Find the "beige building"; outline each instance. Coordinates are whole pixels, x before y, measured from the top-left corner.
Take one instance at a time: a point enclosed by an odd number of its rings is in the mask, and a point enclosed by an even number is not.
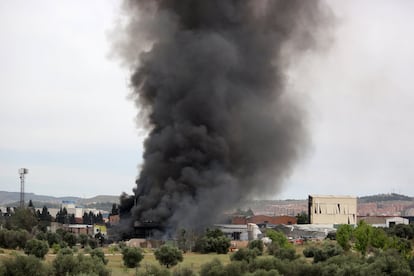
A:
[[[309,195],[308,205],[309,223],[312,224],[357,224],[357,198],[352,196],[345,196],[323,195]]]

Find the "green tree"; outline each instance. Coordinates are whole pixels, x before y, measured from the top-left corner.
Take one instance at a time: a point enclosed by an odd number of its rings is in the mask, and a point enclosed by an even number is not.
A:
[[[13,229],[23,229],[29,232],[31,232],[34,227],[38,224],[38,222],[37,218],[32,210],[24,208],[17,208],[14,213],[11,217],[10,220],[10,224]]]
[[[37,257],[31,256],[18,255],[14,258],[5,258],[0,266],[0,275],[9,276],[30,276],[28,275],[45,276],[52,275],[49,267],[45,264],[41,262]]]
[[[200,237],[196,242],[195,249],[196,252],[200,252],[204,254],[212,252],[215,252],[219,254],[227,254],[229,248],[231,244],[230,243],[230,239],[227,238],[221,230],[217,229],[211,230],[207,229],[205,235]]]
[[[94,249],[90,252],[90,255],[93,257],[99,258],[103,263],[104,264],[106,265],[108,262],[108,261],[105,257],[105,255],[101,248],[96,248]]]
[[[19,248],[23,249],[25,247],[26,243],[30,238],[30,237],[29,233],[25,230],[20,229],[18,230],[12,230],[2,229],[4,230],[0,230],[0,247],[14,249]]]
[[[140,262],[143,258],[143,255],[141,249],[133,247],[125,247],[122,251],[123,261],[125,266],[129,268],[133,268],[138,267]]]
[[[387,236],[385,232],[382,228],[373,227],[372,232],[371,239],[371,243],[372,247],[380,249],[384,249],[386,245],[387,241]]]
[[[183,261],[183,256],[181,251],[176,247],[171,246],[167,245],[162,245],[161,247],[157,249],[154,253],[155,257],[161,265],[163,265],[167,267],[168,268],[177,264]]]
[[[138,276],[170,276],[171,274],[171,272],[166,268],[155,265],[146,265],[145,267],[145,271],[138,272],[138,270],[135,275]],[[182,274],[175,274],[174,272],[174,276],[178,276]],[[187,276],[186,274],[185,276]]]
[[[301,212],[296,215],[297,220],[297,224],[308,224],[309,222],[309,218],[307,213],[305,212]]]
[[[225,273],[223,264],[217,259],[214,259],[210,262],[206,263],[201,266],[200,272],[200,276],[226,276],[227,274]]]
[[[357,227],[356,228],[353,233],[355,240],[355,249],[357,250],[364,255],[366,254],[369,244],[370,246],[372,234],[372,228],[374,228],[363,221],[363,220],[359,222]]]
[[[71,250],[62,249],[58,254],[52,263],[56,275],[91,275],[108,276],[110,275],[110,271],[106,269],[104,264],[100,258],[95,256],[86,256],[82,254],[79,254],[75,257],[71,251]]]
[[[82,247],[83,249],[88,243],[88,235],[87,235],[83,233],[78,236],[78,240]]]
[[[72,247],[76,245],[77,239],[76,235],[72,233],[68,232],[64,232],[62,237],[63,241],[67,243],[68,245],[68,246]]]
[[[254,250],[252,249],[257,249],[257,253],[258,255],[262,255],[264,249],[264,245],[262,240],[252,240],[254,241],[250,241],[248,245],[248,248]]]
[[[336,233],[336,239],[339,245],[346,251],[348,251],[351,247],[351,242],[350,244],[353,234],[353,230],[354,230],[352,226],[347,224],[342,224],[344,225],[340,225]]]
[[[230,256],[231,261],[246,261],[248,264],[258,256],[258,249],[256,248],[252,249],[246,248],[241,248],[238,250],[233,254]]]
[[[30,239],[26,244],[24,251],[27,255],[33,255],[38,258],[43,259],[44,257],[47,253],[49,249],[48,243],[45,241],[43,241],[35,239]]]
[[[47,232],[46,234],[46,238],[48,242],[50,248],[54,244],[60,244],[62,240],[61,236],[57,233]]]
[[[279,247],[283,248],[288,247],[289,243],[289,242],[285,234],[279,231],[276,231],[272,229],[267,229],[266,232],[266,236],[271,239],[273,244],[277,244]]]

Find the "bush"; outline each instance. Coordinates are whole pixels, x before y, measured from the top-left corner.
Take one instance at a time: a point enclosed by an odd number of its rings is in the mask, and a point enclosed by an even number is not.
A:
[[[259,240],[254,240],[250,242],[249,243],[248,248],[251,249],[257,249],[258,255],[262,255],[264,248],[264,246],[263,241]]]
[[[57,255],[55,259],[53,260],[52,265],[55,271],[56,275],[76,275],[77,270],[76,269],[78,265],[76,258],[73,255],[71,251],[70,252],[64,249],[62,249]]]
[[[86,256],[82,254],[75,256],[73,254],[69,254],[69,251],[61,250],[53,262],[53,266],[56,275],[81,275],[79,274],[94,275],[105,276],[110,275],[110,271],[109,271],[98,257]]]
[[[269,271],[278,267],[281,260],[277,259],[273,257],[270,256],[268,257],[257,258],[250,263],[249,264],[249,271],[253,272],[260,269],[264,270]]]
[[[341,255],[343,252],[343,250],[339,245],[330,243],[325,243],[322,247],[321,249],[317,248],[314,249],[314,263],[325,261],[330,258],[336,256]]]
[[[2,229],[4,230],[0,230],[0,247],[4,248],[13,249],[21,248],[22,249],[25,247],[26,243],[30,238],[30,237],[29,233],[25,230],[12,230]]]
[[[101,260],[103,264],[107,265],[108,261],[105,257],[105,255],[101,248],[95,248],[97,249],[93,249],[90,253],[91,256],[94,257],[95,257]]]
[[[210,262],[206,263],[201,266],[200,272],[200,276],[227,276],[227,275],[224,270],[224,268],[222,264],[218,259],[215,259]]]
[[[272,240],[272,244],[275,244],[282,248],[286,247],[290,245],[288,239],[287,239],[285,234],[279,231],[276,231],[271,229],[267,229],[266,232],[266,236]]]
[[[10,259],[5,259],[0,266],[0,275],[9,276],[29,275],[44,276],[51,275],[50,267],[44,264],[37,258],[33,256],[22,256],[20,255]]]
[[[81,274],[90,275],[108,276],[111,274],[109,270],[105,267],[105,265],[100,258],[96,257],[88,256],[86,256],[82,254],[78,254],[76,258],[77,263],[78,261],[77,275]]]
[[[225,275],[244,275],[248,270],[248,266],[246,262],[242,261],[234,261],[228,264],[224,267]]]
[[[60,249],[61,249],[59,244],[55,243],[52,245],[52,250],[53,254],[55,254],[59,253]]]
[[[45,241],[38,240],[36,239],[32,239],[27,242],[25,248],[24,247],[24,252],[28,255],[33,255],[38,258],[43,259],[44,257],[47,253],[49,249],[48,243]]]
[[[144,272],[140,272],[136,274],[139,276],[149,276],[147,275],[156,276],[170,276],[171,274],[169,270],[165,268],[153,265],[148,265],[150,266],[146,266],[146,268]]]
[[[252,273],[244,274],[247,276],[278,276],[281,274],[276,270],[272,270],[268,271],[261,269],[258,270]]]
[[[251,249],[246,248],[242,248],[240,249],[231,255],[230,259],[232,260],[230,261],[245,261],[248,263],[250,262],[258,256],[259,251],[257,248]]]
[[[62,237],[63,241],[67,243],[69,247],[71,247],[75,246],[77,242],[77,238],[75,234],[69,232],[65,232]]]
[[[93,249],[95,249],[98,245],[98,243],[96,239],[92,238],[91,237],[88,241],[88,246]]]
[[[137,248],[129,247],[125,247],[122,251],[124,265],[129,268],[134,268],[138,266],[139,266],[140,261],[143,259],[143,255],[141,249]]]
[[[350,241],[352,240],[354,230],[352,226],[347,224],[342,224],[344,225],[340,225],[336,233],[336,239],[339,245],[346,251],[348,251],[351,247]]]
[[[268,247],[268,251],[269,255],[272,255],[277,258],[284,260],[293,260],[298,258],[299,256],[297,255],[295,250],[293,246],[290,244],[285,245],[284,247],[280,247],[280,245],[272,242]]]
[[[88,244],[88,235],[87,235],[83,233],[78,236],[78,241],[81,245],[82,249],[83,248]]]
[[[167,245],[163,245],[158,249],[154,252],[155,257],[161,265],[165,265],[168,269],[170,266],[174,266],[179,263],[177,262],[181,262],[183,261],[183,257],[182,253],[178,248],[171,246]]]
[[[54,244],[60,244],[62,240],[60,235],[56,234],[58,233],[47,232],[46,234],[46,238],[48,242],[50,248]]]
[[[217,229],[213,230],[207,230],[205,236],[203,236],[196,241],[195,247],[195,251],[198,252],[205,254],[208,253],[215,252],[219,254],[227,254],[230,246],[231,245],[230,241],[231,240],[224,236],[224,235],[220,230]]]
[[[306,247],[303,251],[303,255],[307,258],[309,258],[314,257],[315,253],[315,251],[318,249],[313,246],[309,246],[311,247]]]
[[[196,274],[192,269],[187,267],[182,267],[184,268],[177,268],[174,270],[172,275],[175,276],[196,276]]]

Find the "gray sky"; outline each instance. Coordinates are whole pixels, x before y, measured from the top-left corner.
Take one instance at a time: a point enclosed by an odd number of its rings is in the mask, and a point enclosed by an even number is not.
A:
[[[134,116],[136,112],[132,102],[128,100],[128,73],[115,58],[110,58],[110,44],[108,34],[119,14],[119,1],[44,1],[3,0],[0,4],[0,190],[19,191],[18,169],[25,166],[30,170],[26,183],[26,191],[56,196],[69,195],[88,197],[100,194],[118,195],[123,191],[131,193],[141,160],[143,132],[136,129]],[[302,100],[308,114],[308,123],[313,145],[284,186],[283,192],[273,198],[304,198],[309,194],[342,194],[361,195],[396,192],[414,196],[414,147],[414,125],[410,122],[414,116],[414,79],[411,75],[414,62],[414,2],[408,0],[386,1],[338,1],[329,1],[337,20],[336,26],[332,26],[335,38],[330,48],[306,55],[289,68],[289,90]]]

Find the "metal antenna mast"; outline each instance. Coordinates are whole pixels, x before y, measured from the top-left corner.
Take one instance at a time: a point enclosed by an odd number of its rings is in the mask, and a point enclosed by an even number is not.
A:
[[[20,168],[18,171],[18,172],[20,176],[20,207],[23,208],[24,208],[25,204],[24,193],[24,188],[25,174],[28,174],[28,169],[24,168]]]

